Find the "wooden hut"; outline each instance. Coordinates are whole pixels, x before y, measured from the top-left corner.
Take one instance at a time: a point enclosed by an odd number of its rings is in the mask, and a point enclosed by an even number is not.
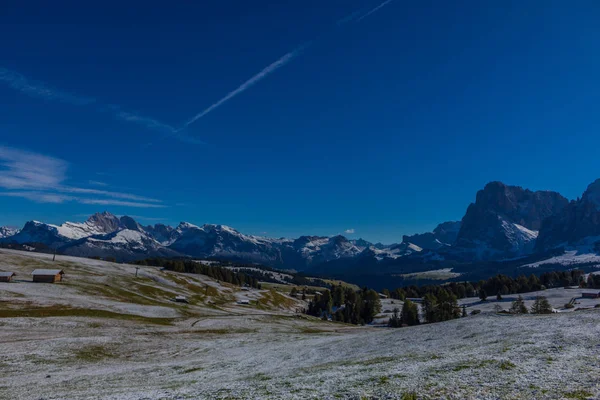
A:
[[[16,275],[14,272],[6,272],[0,271],[0,282],[11,282],[12,278]]]
[[[586,298],[595,299],[600,297],[600,293],[594,292],[583,292],[582,294],[582,298]]]
[[[62,279],[63,274],[64,276],[64,271],[60,270],[50,269],[37,269],[32,272],[33,278],[33,282],[38,282],[51,283],[60,282]]]

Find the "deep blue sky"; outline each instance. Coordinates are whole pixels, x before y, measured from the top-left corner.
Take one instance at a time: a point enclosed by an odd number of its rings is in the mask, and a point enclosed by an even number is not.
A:
[[[600,5],[597,1],[409,2],[394,0],[372,13],[383,1],[360,0],[148,2],[28,2],[3,0],[0,15],[0,147],[0,225],[21,225],[29,218],[55,223],[85,219],[82,215],[104,210],[139,216],[142,223],[223,223],[247,233],[275,236],[330,235],[354,229],[353,237],[386,242],[401,241],[401,235],[430,230],[440,221],[461,219],[477,190],[493,179],[538,190],[555,190],[572,199],[581,194],[590,182],[600,177],[600,29]],[[289,52],[310,43],[254,84],[180,131],[184,124]],[[105,192],[81,193],[89,188]]]

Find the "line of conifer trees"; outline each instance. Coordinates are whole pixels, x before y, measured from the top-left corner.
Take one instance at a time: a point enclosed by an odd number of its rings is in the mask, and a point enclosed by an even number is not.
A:
[[[227,268],[204,264],[189,260],[166,259],[160,258],[150,258],[142,260],[136,261],[136,265],[147,265],[159,267],[176,272],[199,274],[205,275],[214,279],[239,286],[248,285],[254,288],[260,289],[260,283],[256,278],[240,273],[235,272]]]
[[[331,290],[324,290],[316,294],[309,303],[305,313],[326,319],[331,318],[331,320],[336,321],[354,324],[367,324],[373,321],[374,317],[381,311],[381,303],[379,295],[376,291],[366,288],[356,291],[351,288],[338,285]]]
[[[581,270],[572,270],[570,271],[555,271],[543,273],[539,277],[532,273],[529,277],[523,275],[513,278],[506,275],[497,275],[485,280],[481,280],[477,282],[452,282],[442,285],[432,285],[418,286],[414,285],[398,288],[392,291],[383,288],[382,293],[396,299],[403,300],[407,298],[423,298],[428,292],[438,297],[441,291],[449,292],[458,298],[474,297],[478,296],[485,300],[486,296],[492,296],[532,292],[556,287],[575,286],[595,288],[600,288],[600,275],[589,275],[587,283],[584,279],[585,273]]]

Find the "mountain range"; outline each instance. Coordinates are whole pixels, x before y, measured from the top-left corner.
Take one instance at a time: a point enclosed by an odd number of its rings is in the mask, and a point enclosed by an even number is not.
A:
[[[206,224],[199,226],[184,221],[175,227],[165,225],[143,226],[129,216],[118,217],[108,212],[93,214],[87,221],[80,223],[66,222],[60,226],[29,220],[21,230],[0,227],[0,244],[41,244],[68,255],[105,258],[110,257],[124,262],[151,257],[175,257],[216,258],[244,262],[259,263],[273,267],[301,270],[327,270],[329,265],[375,266],[379,264],[391,265],[398,260],[417,260],[421,259],[473,261],[513,259],[557,248],[590,244],[600,250],[600,179],[589,185],[581,198],[570,201],[558,193],[549,191],[533,191],[492,181],[476,194],[475,202],[469,205],[462,220],[441,223],[431,232],[403,236],[401,243],[389,245],[374,244],[362,239],[351,240],[341,235],[331,237],[317,236],[303,236],[293,239],[247,235],[225,225]]]

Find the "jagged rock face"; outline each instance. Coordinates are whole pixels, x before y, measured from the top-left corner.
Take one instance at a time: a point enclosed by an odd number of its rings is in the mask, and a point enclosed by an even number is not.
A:
[[[279,249],[272,245],[271,240],[242,234],[232,228],[222,225],[212,225],[208,224],[201,227],[191,225],[184,228],[183,223],[176,229],[182,233],[168,248],[179,252],[196,257],[219,257],[235,259],[242,259],[255,262],[261,262],[272,265],[279,265],[282,261]]]
[[[476,258],[498,258],[520,255],[533,250],[533,242],[537,236],[537,232],[545,219],[561,212],[568,204],[568,200],[556,192],[544,191],[533,192],[516,186],[508,186],[499,182],[488,183],[485,188],[477,193],[476,202],[471,204],[462,220],[461,226],[456,243],[456,248],[479,252]]]
[[[573,201],[561,212],[556,215],[551,217],[544,221],[536,245],[536,250],[543,251],[559,246],[567,245],[576,245],[579,243],[584,242],[587,237],[593,240],[600,240],[600,179],[589,185],[580,200]]]
[[[2,239],[3,242],[12,242],[21,244],[26,243],[42,243],[51,247],[56,247],[67,243],[70,239],[59,234],[58,227],[36,221],[28,221],[18,233],[12,236]]]
[[[121,222],[118,217],[106,211],[102,213],[96,213],[88,218],[87,223],[91,224],[97,227],[102,231],[106,233],[110,233],[118,230],[121,226]]]
[[[456,240],[461,227],[461,221],[449,221],[440,224],[435,228],[433,232],[436,237],[440,242],[448,245],[452,245]]]
[[[144,231],[143,227],[132,218],[128,216],[124,216],[120,218],[120,222],[119,227],[122,228],[130,230],[142,232]]]
[[[0,239],[5,238],[7,238],[13,236],[19,232],[19,230],[17,229],[12,228],[8,227],[0,227]]]
[[[175,230],[170,226],[162,224],[156,224],[153,226],[148,226],[143,229],[156,240],[163,244],[170,244],[176,238],[176,234],[174,234]]]
[[[423,249],[435,250],[445,246],[450,246],[455,242],[461,225],[461,221],[450,221],[438,225],[433,232],[428,232],[420,234],[408,235],[404,235],[402,242],[405,243],[411,243]]]

